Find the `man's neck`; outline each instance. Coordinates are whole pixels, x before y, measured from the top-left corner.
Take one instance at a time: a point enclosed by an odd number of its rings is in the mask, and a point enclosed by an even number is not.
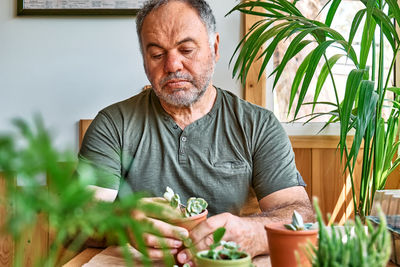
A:
[[[195,121],[201,118],[209,112],[212,108],[216,100],[217,92],[214,86],[210,85],[198,101],[188,107],[177,107],[161,101],[160,102],[163,108],[174,120],[177,124],[182,130]]]

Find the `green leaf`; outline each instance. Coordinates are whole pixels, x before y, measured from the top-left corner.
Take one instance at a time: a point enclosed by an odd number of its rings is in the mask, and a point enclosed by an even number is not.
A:
[[[395,26],[391,19],[384,13],[380,10],[374,7],[373,12],[373,16],[375,20],[376,20],[378,25],[382,30],[385,35],[391,46],[393,51],[397,50],[396,49],[396,42],[399,43],[400,41],[399,37],[396,31]]]
[[[359,26],[366,12],[366,9],[362,9],[357,12],[353,19],[349,34],[349,42],[348,40],[349,45],[352,45],[354,38],[357,32]]]
[[[368,57],[372,42],[375,33],[376,23],[373,19],[372,17],[375,0],[367,0],[367,13],[365,18],[365,22],[360,47],[360,69],[365,69]]]
[[[303,40],[306,36],[314,30],[314,28],[310,28],[303,31],[296,36],[290,44],[280,63],[275,70],[271,75],[276,72],[277,72],[275,76],[273,87],[274,89],[285,67],[289,60],[293,58],[296,55],[305,47],[313,41],[309,40]]]
[[[261,54],[259,58],[260,58],[265,55],[262,66],[261,66],[258,77],[259,81],[270,59],[274,54],[276,48],[279,42],[283,39],[290,36],[288,32],[292,29],[298,25],[294,24],[290,24],[285,28],[281,30],[280,30],[278,34],[276,34],[272,41],[268,46],[265,51]],[[260,40],[261,46],[265,43],[263,39],[261,37]]]
[[[400,9],[397,0],[386,0],[387,5],[388,4],[390,12],[392,12],[393,15],[397,23],[397,25],[400,25]]]
[[[352,146],[350,151],[349,158],[346,160],[349,161],[353,158],[356,159],[358,154],[359,149],[363,138],[368,126],[374,123],[375,118],[374,117],[377,103],[379,96],[374,90],[374,83],[370,81],[363,80],[360,84],[360,91],[358,107],[358,111],[355,129],[356,130]],[[365,142],[369,142],[371,140],[365,140]],[[371,130],[374,127],[370,126]]]
[[[306,94],[312,79],[315,73],[315,71],[322,55],[323,55],[328,47],[336,41],[330,40],[330,41],[326,41],[321,44],[316,48],[315,48],[311,54],[311,57],[309,62],[307,68],[301,89],[299,95],[299,97],[297,105],[295,112],[294,117],[296,117],[304,100]]]
[[[314,94],[314,102],[316,102],[317,101],[323,86],[329,73],[329,69],[333,69],[332,68],[341,57],[346,56],[343,54],[337,54],[333,56],[323,65],[323,66],[320,72],[317,82],[316,88]],[[316,105],[313,105],[312,112],[314,112],[315,106]]]
[[[345,150],[346,140],[347,134],[349,129],[350,117],[351,116],[357,92],[361,90],[360,86],[365,70],[354,69],[350,73],[347,79],[346,84],[345,97],[344,95],[343,103],[340,114],[341,118],[340,129],[340,146],[341,154],[343,157],[344,148]]]
[[[214,245],[215,244],[220,243],[225,233],[226,229],[223,227],[221,227],[217,229],[213,234]]]
[[[289,102],[288,113],[288,115],[290,111],[295,97],[300,84],[305,74],[305,72],[307,68],[312,55],[312,52],[311,52],[304,58],[303,62],[302,62],[297,70],[295,77],[292,83],[291,92]]]
[[[325,22],[326,25],[331,26],[332,21],[341,2],[341,0],[333,0],[333,1],[329,9]]]
[[[400,88],[398,87],[388,87],[387,90],[392,92],[396,94],[396,95],[400,95]]]

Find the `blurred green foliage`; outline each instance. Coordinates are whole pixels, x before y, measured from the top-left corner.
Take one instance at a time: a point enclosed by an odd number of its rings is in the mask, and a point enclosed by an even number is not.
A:
[[[142,236],[144,232],[156,232],[149,223],[132,219],[131,214],[132,210],[162,214],[166,211],[163,206],[140,200],[146,195],[136,193],[112,202],[100,202],[95,200],[93,192],[88,189],[88,185],[95,185],[97,178],[106,174],[88,165],[79,164],[79,172],[77,172],[77,158],[74,153],[66,151],[58,151],[54,146],[41,118],[37,115],[31,124],[21,119],[13,120],[17,133],[0,134],[0,172],[5,179],[6,189],[5,197],[1,197],[3,207],[8,207],[6,222],[2,230],[10,234],[17,243],[35,228],[38,223],[47,224],[51,236],[48,253],[34,260],[36,266],[56,266],[60,261],[63,247],[73,250],[80,250],[89,237],[101,239],[112,240],[113,244],[122,246],[125,259],[129,266],[134,264],[127,244],[134,239],[138,249],[143,255],[142,260],[146,267],[151,265]],[[16,246],[14,266],[23,266],[24,251],[22,247]],[[168,266],[172,265],[172,259],[166,255],[165,260]],[[46,177],[45,181],[39,177]],[[38,220],[43,217],[49,219]],[[18,176],[18,186],[16,181]]]

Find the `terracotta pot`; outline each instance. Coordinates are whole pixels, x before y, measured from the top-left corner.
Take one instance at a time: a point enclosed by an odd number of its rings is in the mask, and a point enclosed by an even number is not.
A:
[[[201,222],[205,220],[206,220],[208,212],[207,208],[206,210],[199,214],[191,217],[185,218],[180,218],[171,220],[170,223],[180,227],[182,227],[190,231]]]
[[[311,266],[304,252],[305,246],[310,242],[315,245],[317,245],[318,229],[314,230],[296,231],[289,230],[285,228],[283,224],[281,223],[275,223],[269,224],[265,226],[267,233],[270,255],[271,263],[273,267],[294,267],[299,265],[299,262],[302,267]],[[296,258],[295,251],[297,251],[300,257],[300,261]]]
[[[206,210],[199,214],[191,217],[174,219],[169,221],[172,224],[177,226],[182,227],[190,231],[196,226],[203,221],[206,220],[208,214],[208,210],[206,208]],[[176,265],[181,266],[183,265],[181,264],[179,264],[176,258],[176,255],[174,255],[175,263]],[[180,251],[185,247],[182,247],[177,250]]]
[[[202,255],[207,253],[207,251],[201,251],[197,253],[196,254],[195,261],[197,267],[217,267],[221,266],[238,267],[247,267],[251,266],[251,259],[249,255],[249,254],[242,252],[247,256],[242,258],[234,260],[216,260],[205,258],[200,255]]]

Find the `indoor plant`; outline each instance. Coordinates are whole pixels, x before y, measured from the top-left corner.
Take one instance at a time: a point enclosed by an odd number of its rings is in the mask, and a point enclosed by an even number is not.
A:
[[[215,267],[222,266],[243,267],[247,267],[252,266],[251,262],[251,258],[249,254],[243,251],[239,251],[239,246],[234,242],[230,241],[230,242],[223,241],[222,239],[225,233],[225,228],[221,227],[216,230],[213,234],[213,244],[211,244],[209,250],[201,251],[196,253],[195,260],[197,266],[202,267]]]
[[[189,231],[193,229],[196,225],[203,221],[207,218],[208,211],[207,209],[208,203],[202,198],[191,197],[187,201],[186,206],[181,203],[179,194],[177,194],[169,187],[167,187],[163,197],[170,203],[171,207],[180,211],[181,216],[182,217],[168,220],[175,225],[185,228]]]
[[[305,224],[301,216],[298,212],[294,211],[291,224],[284,224],[280,222],[268,224],[265,227],[267,232],[271,263],[273,267],[286,267],[297,266],[298,261],[303,266],[307,266],[308,260],[305,253],[304,253],[306,245],[310,243],[316,246],[318,234],[318,229],[310,229],[313,224],[309,223]]]
[[[334,225],[329,227],[325,226],[321,213],[316,201],[314,201],[314,205],[317,215],[317,219],[319,227],[319,232],[318,247],[309,247],[308,252],[308,257],[313,267],[327,266],[356,267],[386,267],[390,256],[391,246],[391,240],[390,235],[386,227],[386,222],[384,214],[380,212],[380,222],[375,229],[367,219],[367,227],[363,224],[357,215],[355,222],[348,220],[340,232]]]
[[[292,40],[282,59],[273,72],[275,87],[288,62],[301,51],[314,45],[297,70],[291,89],[289,111],[297,94],[298,102],[295,108],[294,118],[295,120],[301,105],[317,105],[327,105],[332,107],[330,111],[321,113],[311,112],[309,121],[324,115],[331,116],[326,125],[335,122],[340,122],[340,140],[339,144],[341,155],[350,174],[352,185],[354,211],[362,217],[369,214],[375,191],[384,188],[388,175],[400,164],[400,159],[396,153],[399,144],[396,140],[397,136],[400,104],[398,95],[393,101],[385,101],[385,95],[389,90],[400,94],[400,88],[391,88],[389,82],[400,44],[394,25],[400,22],[400,9],[396,0],[359,0],[365,7],[358,11],[349,27],[350,31],[348,38],[331,27],[335,15],[341,0],[332,0],[323,7],[329,8],[324,20],[316,20],[315,16],[308,18],[302,14],[296,6],[299,1],[275,0],[252,1],[248,0],[240,3],[233,8],[231,12],[237,10],[246,14],[261,16],[260,20],[253,25],[236,50],[237,58],[232,72],[244,83],[250,67],[254,61],[262,58],[263,62],[259,77],[265,70],[279,44],[289,38]],[[344,97],[340,99],[332,69],[340,58],[346,58],[347,62],[353,64],[353,70],[348,74]],[[319,102],[318,98],[328,77],[332,81],[335,98],[334,102]],[[355,177],[354,167],[362,142],[364,142],[364,151],[362,155],[362,170],[361,177]],[[384,73],[384,43],[389,43],[392,54],[389,62],[390,66],[388,73]],[[360,44],[360,51],[357,55],[354,45],[354,37],[358,31],[362,31],[362,38]],[[353,128],[355,132],[351,147],[347,147],[346,138]],[[314,100],[311,104],[304,101],[306,93],[312,90],[314,94]],[[339,48],[340,52],[328,58],[326,50],[331,47]],[[316,87],[311,88],[310,83],[314,76],[318,77]],[[389,116],[385,119],[383,112],[384,106],[389,106]],[[368,57],[372,57],[371,69],[367,64]],[[356,192],[356,179],[360,184],[360,191]],[[319,71],[317,65],[322,61],[323,67]],[[258,56],[259,50],[263,50],[262,55]],[[379,52],[374,48],[379,44]]]
[[[97,177],[106,175],[88,165],[80,165],[78,175],[76,171],[76,157],[73,153],[56,150],[52,144],[51,139],[40,118],[36,117],[34,127],[20,119],[13,121],[18,129],[17,133],[0,134],[0,169],[7,187],[0,208],[7,207],[5,225],[1,225],[2,235],[6,232],[11,235],[15,243],[13,266],[57,266],[64,261],[63,257],[64,247],[76,251],[80,250],[87,239],[94,236],[101,238],[105,237],[109,240],[113,240],[113,244],[122,246],[125,258],[128,263],[132,263],[132,258],[127,244],[133,237],[137,242],[138,248],[143,254],[143,262],[146,266],[150,265],[142,236],[144,232],[155,231],[151,225],[131,219],[131,210],[140,210],[144,212],[156,212],[161,215],[170,212],[164,207],[141,201],[143,194],[134,194],[120,199],[112,203],[94,201],[93,193],[88,189],[88,185],[95,184]],[[31,255],[27,263],[24,238],[32,235],[38,225],[42,229],[49,229],[49,251],[39,251],[41,247],[33,247],[39,252]],[[166,260],[168,264],[173,262],[172,257],[166,253]],[[17,185],[23,186],[16,186],[16,177],[18,177]],[[48,178],[43,180],[39,177]]]

